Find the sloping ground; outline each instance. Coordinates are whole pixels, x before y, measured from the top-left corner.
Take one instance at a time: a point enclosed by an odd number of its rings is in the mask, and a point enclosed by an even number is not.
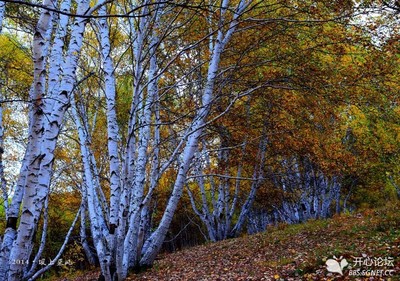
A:
[[[381,210],[374,210],[356,214],[337,216],[328,220],[318,220],[299,225],[281,225],[269,228],[267,232],[254,235],[191,248],[171,254],[161,256],[152,269],[139,274],[131,274],[127,280],[276,280],[400,280],[400,206],[396,204]],[[345,258],[349,265],[343,269],[343,277],[338,273],[330,273],[324,263],[333,256]],[[89,274],[84,278],[78,278],[74,280],[92,280]],[[378,274],[382,277],[370,277]],[[340,270],[338,262],[336,268]]]

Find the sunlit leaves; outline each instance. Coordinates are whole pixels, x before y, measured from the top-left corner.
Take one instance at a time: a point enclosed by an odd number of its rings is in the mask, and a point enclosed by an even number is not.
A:
[[[17,39],[7,35],[0,35],[0,61],[1,83],[3,95],[3,98],[16,99],[23,99],[27,96],[32,78],[32,62],[30,57],[29,50],[25,48],[19,43]]]

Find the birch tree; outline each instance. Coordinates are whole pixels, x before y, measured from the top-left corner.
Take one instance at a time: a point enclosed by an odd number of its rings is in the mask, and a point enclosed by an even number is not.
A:
[[[110,200],[101,205],[101,186],[96,178],[97,164],[90,145],[91,141],[90,131],[87,127],[87,112],[81,107],[79,99],[73,102],[72,108],[79,135],[82,159],[84,166],[84,177],[92,236],[104,278],[109,281],[113,278],[124,281],[130,268],[151,265],[161,247],[183,191],[188,171],[199,141],[211,110],[214,94],[214,88],[218,75],[221,56],[249,3],[241,0],[232,9],[228,0],[221,3],[219,20],[213,41],[204,88],[200,97],[200,104],[193,114],[193,118],[183,125],[187,127],[181,134],[170,152],[164,151],[161,159],[161,136],[162,124],[160,112],[160,102],[159,79],[176,59],[183,53],[182,49],[190,50],[190,46],[176,49],[170,59],[165,60],[164,41],[180,24],[178,20],[182,11],[161,2],[144,1],[139,3],[129,4],[127,10],[139,9],[140,17],[128,19],[132,44],[132,100],[127,130],[125,143],[120,141],[121,137],[116,117],[115,71],[112,58],[109,21],[101,17],[97,22],[99,47],[104,77],[104,96],[106,100],[106,108],[110,186]],[[159,180],[170,167],[178,162],[176,177],[171,196],[158,226],[150,233],[149,224],[150,206],[155,191],[159,186]],[[101,8],[98,15],[106,15],[106,8]],[[116,151],[122,151],[121,161]],[[159,56],[164,57],[163,62],[159,61]]]
[[[134,1],[44,0],[41,5],[25,2],[19,4],[34,5],[40,13],[32,38],[32,54],[34,66],[34,79],[29,94],[29,139],[13,197],[7,209],[7,224],[0,251],[0,280],[25,280],[37,278],[50,267],[38,270],[38,260],[43,255],[48,222],[49,188],[52,181],[57,142],[62,126],[70,126],[65,120],[69,112],[76,126],[69,128],[78,143],[82,169],[77,170],[78,185],[82,198],[82,203],[56,259],[60,257],[75,224],[80,216],[82,245],[91,256],[84,226],[89,225],[91,238],[101,270],[102,278],[106,280],[125,280],[130,270],[152,265],[162,246],[186,186],[194,210],[206,226],[210,240],[218,240],[237,235],[242,230],[258,191],[267,176],[283,196],[282,204],[274,208],[274,216],[294,223],[307,218],[328,216],[334,202],[339,208],[340,178],[326,174],[308,155],[284,151],[299,144],[292,132],[303,132],[290,121],[304,115],[310,120],[326,113],[304,110],[306,95],[290,92],[289,81],[308,93],[315,91],[312,79],[301,79],[305,68],[315,72],[316,51],[312,60],[286,58],[288,50],[306,55],[312,48],[303,47],[314,42],[301,36],[296,30],[286,33],[298,21],[309,33],[311,8],[323,13],[328,5],[313,6],[299,1],[300,9],[267,3],[253,15],[247,14],[253,3],[257,8],[263,1],[240,0],[202,1],[196,3],[147,0]],[[254,139],[244,138],[233,147],[230,142],[229,127],[216,123],[243,97],[265,87],[288,90],[268,92],[269,106],[261,109],[272,114],[251,134],[258,135]],[[251,30],[256,34],[265,34],[258,49],[262,61],[251,62],[243,72],[235,72],[247,55],[236,52],[234,47],[246,41],[246,37],[235,37],[235,33]],[[162,192],[169,195],[163,207],[155,209],[156,195]],[[291,132],[284,147],[280,137],[270,135],[283,130]],[[43,225],[40,244],[36,248],[33,241],[41,220]],[[234,159],[237,151],[242,159],[246,153],[253,157],[251,162]],[[285,44],[273,46],[266,43],[271,37]],[[4,16],[4,2],[0,2],[0,24]],[[129,110],[117,107],[123,102],[129,103]],[[125,78],[126,91],[117,84]],[[92,56],[87,64],[82,62],[84,55]],[[311,127],[320,129],[319,123],[313,120]],[[241,86],[231,87],[235,80],[240,80]],[[211,173],[214,165],[219,165],[218,173]],[[324,68],[334,69],[332,61]],[[269,154],[269,147],[276,147],[274,153]],[[107,136],[100,141],[95,137],[100,135]],[[300,191],[294,201],[291,195]],[[123,39],[117,43],[116,33]],[[299,46],[290,42],[294,37]],[[247,70],[251,75],[241,77]],[[317,96],[315,105],[322,102]],[[307,99],[309,106],[315,99]],[[170,185],[163,184],[168,177]],[[2,134],[0,125],[0,147]]]
[[[219,133],[225,132],[220,137],[220,147],[216,149],[217,153],[216,159],[214,159],[211,147],[203,140],[202,145],[202,149],[197,152],[196,160],[190,181],[186,184],[192,207],[194,211],[207,228],[208,238],[212,241],[217,241],[237,236],[241,232],[256,196],[257,191],[265,180],[265,161],[267,146],[267,139],[265,132],[257,138],[253,137],[259,141],[255,155],[252,155],[248,138],[245,138],[238,146],[229,141],[229,134],[227,128],[223,129],[219,128]],[[251,164],[244,160],[251,155]],[[248,168],[252,164],[252,171]],[[199,186],[195,190],[193,186]],[[220,127],[224,125],[217,125]]]
[[[179,199],[182,195],[183,189],[190,163],[196,150],[198,142],[210,111],[211,103],[213,99],[213,92],[215,83],[217,76],[219,64],[221,59],[221,55],[232,36],[237,26],[239,18],[245,10],[249,3],[245,1],[240,1],[234,11],[232,18],[226,29],[223,28],[223,24],[226,24],[229,1],[223,1],[221,7],[220,24],[216,39],[213,48],[207,74],[207,82],[202,97],[202,106],[196,113],[194,121],[190,127],[189,134],[182,156],[176,180],[173,188],[172,193],[165,210],[159,226],[151,235],[145,243],[142,258],[140,262],[143,265],[148,265],[153,262],[157,253],[160,249],[172,219],[173,214],[177,207]]]
[[[69,98],[75,83],[75,74],[87,19],[83,17],[76,17],[72,25],[69,43],[64,49],[64,43],[67,18],[56,19],[52,11],[54,7],[52,1],[43,1],[43,7],[34,34],[32,48],[35,69],[34,78],[29,97],[31,102],[29,116],[29,139],[15,191],[7,216],[7,225],[1,249],[0,262],[0,278],[4,280],[23,280],[27,271],[33,247],[33,239],[42,211],[44,202],[48,195],[54,159],[54,152],[64,115],[69,105]],[[89,1],[83,0],[77,2],[76,14],[83,15],[90,13]],[[53,35],[52,22],[57,21],[57,33]],[[69,2],[64,1],[60,9],[69,9]],[[17,219],[19,219],[19,225],[17,231]],[[45,74],[48,67],[48,75]]]
[[[341,184],[340,176],[336,175],[329,176],[325,174],[314,165],[310,160],[305,157],[296,157],[294,156],[290,159],[284,159],[281,164],[283,168],[273,178],[273,182],[282,192],[282,201],[280,205],[274,206],[275,217],[279,218],[278,220],[284,221],[290,223],[296,223],[303,222],[310,219],[326,218],[337,212],[340,212]]]
[[[0,82],[0,189],[2,193],[2,196],[3,204],[5,212],[7,212],[8,206],[8,197],[7,186],[4,173],[3,155],[4,151],[4,139],[3,116],[3,103],[2,105],[3,97],[3,77],[1,77]],[[0,2],[0,35],[2,34],[3,22],[5,11],[5,2]]]
[[[86,16],[67,17],[71,2],[63,1],[59,9],[64,11],[61,15],[56,14],[50,1],[45,1],[34,36],[33,47],[35,69],[34,80],[30,93],[31,106],[30,111],[29,140],[19,179],[8,215],[8,223],[1,256],[3,277],[14,280],[38,276],[24,263],[9,263],[13,260],[28,261],[32,253],[33,240],[45,201],[48,196],[54,159],[54,151],[64,116],[70,104],[77,129],[83,166],[82,184],[83,206],[87,206],[91,234],[103,276],[107,280],[115,279],[124,280],[130,268],[151,265],[160,249],[181,197],[194,154],[198,149],[198,144],[204,130],[210,121],[209,117],[215,97],[215,86],[219,76],[222,56],[250,2],[242,0],[232,4],[227,0],[222,1],[216,13],[217,19],[209,35],[209,60],[204,64],[207,71],[203,87],[199,88],[196,108],[189,109],[190,117],[180,124],[179,138],[171,144],[175,145],[162,152],[161,131],[163,127],[161,117],[161,95],[159,88],[161,78],[173,63],[187,51],[196,47],[203,39],[176,48],[172,56],[166,54],[164,40],[180,29],[182,10],[159,1],[144,1],[128,5],[126,14],[135,9],[140,16],[127,18],[132,38],[132,102],[125,142],[121,142],[121,134],[117,120],[115,67],[113,62],[107,9],[101,2],[91,8],[87,0],[79,0],[77,4],[76,14]],[[98,8],[96,23],[98,34],[106,110],[110,189],[108,199],[98,178],[99,170],[96,158],[91,147],[92,136],[89,128],[88,113],[82,105],[79,88],[78,58],[81,52],[87,17]],[[149,224],[150,208],[155,190],[159,187],[159,180],[170,167],[176,168],[176,175],[169,199],[158,226],[150,233]],[[66,26],[72,22],[71,29],[68,33]],[[193,71],[187,68],[185,76]],[[53,22],[57,28],[53,31]],[[17,230],[17,218],[20,222]]]
[[[5,2],[1,1],[0,6],[0,33],[2,33],[3,23],[4,18],[5,14],[5,10],[6,4]]]

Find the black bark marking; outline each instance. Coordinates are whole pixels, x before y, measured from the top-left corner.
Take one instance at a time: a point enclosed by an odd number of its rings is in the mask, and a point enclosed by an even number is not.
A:
[[[22,213],[23,214],[27,214],[31,216],[33,216],[33,214],[29,209],[25,209]]]
[[[115,224],[110,224],[109,229],[109,234],[113,234],[111,235],[115,234],[115,230],[117,227],[117,225]]]
[[[17,222],[18,218],[16,217],[9,217],[7,220],[6,228],[13,228],[11,229],[16,230],[17,228]]]

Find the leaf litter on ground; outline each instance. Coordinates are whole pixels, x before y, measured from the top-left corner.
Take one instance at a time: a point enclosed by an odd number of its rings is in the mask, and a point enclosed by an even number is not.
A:
[[[268,227],[266,232],[244,236],[215,243],[210,243],[190,248],[170,254],[161,254],[152,268],[137,274],[131,273],[127,279],[131,281],[142,280],[194,281],[229,280],[235,281],[246,280],[276,280],[280,281],[311,280],[366,280],[370,281],[379,280],[400,280],[400,207],[398,203],[379,210],[368,210],[354,214],[341,214],[325,220],[314,220],[302,224],[292,225],[281,224]],[[357,257],[372,258],[393,259],[393,266],[379,267],[367,267],[363,266],[356,268],[354,261]],[[327,272],[326,261],[334,257],[345,259],[349,262],[349,267],[343,269],[343,274]],[[392,270],[392,276],[350,276],[350,271],[354,269],[377,270]],[[100,272],[96,271],[74,279],[58,279],[64,281],[71,280],[75,281],[96,280]]]

